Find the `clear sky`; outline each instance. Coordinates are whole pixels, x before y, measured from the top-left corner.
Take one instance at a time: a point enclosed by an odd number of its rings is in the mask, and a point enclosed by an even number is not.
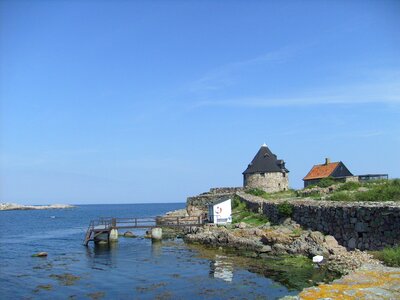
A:
[[[322,163],[325,157],[344,162],[354,174],[388,173],[391,178],[400,176],[400,1],[80,1],[13,1],[0,1],[1,186],[0,201],[30,204],[59,203],[110,203],[183,202],[187,197],[218,186],[241,186],[243,172],[264,141],[273,152],[286,161],[291,187],[302,187],[302,179],[314,164]]]

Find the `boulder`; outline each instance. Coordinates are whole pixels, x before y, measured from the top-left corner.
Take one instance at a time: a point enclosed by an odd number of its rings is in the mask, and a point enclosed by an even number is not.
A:
[[[325,242],[328,248],[331,249],[339,247],[339,245],[337,241],[333,236],[329,235],[325,236]]]
[[[287,254],[287,251],[285,246],[281,244],[277,243],[272,246],[272,248],[275,254],[280,255]]]
[[[137,236],[135,235],[130,231],[127,231],[123,234],[124,237],[133,238]]]
[[[315,231],[313,231],[309,233],[309,238],[317,244],[321,245],[324,241],[324,236],[321,232]]]
[[[241,222],[235,225],[237,226],[234,227],[241,229],[245,229],[247,226],[247,224],[243,222]]]
[[[259,251],[261,253],[265,253],[270,252],[272,251],[272,247],[268,245],[264,245]]]

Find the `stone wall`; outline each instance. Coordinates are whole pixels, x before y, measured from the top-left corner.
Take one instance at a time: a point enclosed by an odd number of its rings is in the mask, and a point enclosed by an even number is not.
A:
[[[209,192],[203,193],[197,196],[189,197],[187,198],[186,207],[187,211],[190,216],[197,216],[208,212],[208,204],[216,200],[223,198],[233,198],[236,193],[244,189],[240,187],[225,187],[223,188],[211,188]]]
[[[269,173],[265,173],[259,174],[260,173],[250,174],[245,174],[244,181],[244,188],[258,188],[270,193],[288,190],[289,186],[289,181],[287,173],[277,172],[273,172]]]
[[[289,201],[293,206],[293,210],[292,219],[304,227],[312,230],[316,230],[326,234],[334,236],[340,244],[351,250],[357,248],[361,250],[377,250],[389,246],[400,244],[400,203],[396,202],[335,202],[331,201],[295,200]],[[243,192],[236,193],[247,205],[253,212],[260,212],[264,214],[273,222],[278,222],[281,218],[278,211],[278,206],[283,200],[266,201],[262,198],[250,195]]]

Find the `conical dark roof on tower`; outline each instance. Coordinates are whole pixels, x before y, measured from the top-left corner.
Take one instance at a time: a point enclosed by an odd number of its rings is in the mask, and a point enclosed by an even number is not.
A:
[[[244,174],[260,173],[277,172],[285,172],[285,173],[289,172],[285,167],[285,162],[282,160],[278,160],[276,155],[272,153],[268,147],[264,143],[261,147],[247,168],[243,173]]]

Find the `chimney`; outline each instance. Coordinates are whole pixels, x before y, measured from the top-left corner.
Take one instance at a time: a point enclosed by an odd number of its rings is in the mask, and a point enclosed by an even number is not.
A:
[[[330,158],[325,158],[325,165],[327,165],[331,163],[331,162]]]

